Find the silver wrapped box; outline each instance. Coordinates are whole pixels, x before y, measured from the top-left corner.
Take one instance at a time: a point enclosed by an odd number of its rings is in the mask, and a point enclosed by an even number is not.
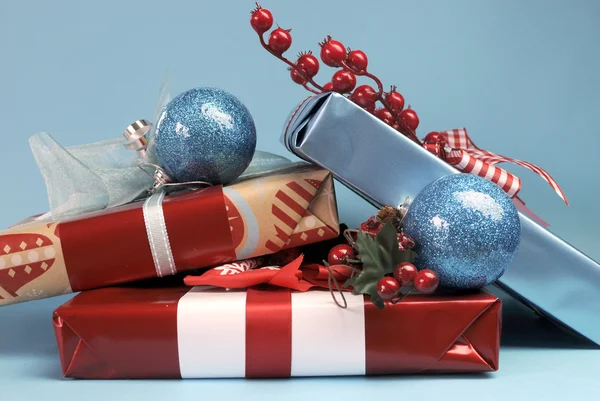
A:
[[[329,93],[308,98],[295,109],[285,125],[282,139],[288,150],[303,159],[330,170],[338,180],[377,207],[402,204],[408,197],[413,198],[428,184],[439,178],[459,171],[339,94]],[[497,285],[539,313],[600,344],[600,265],[520,212],[522,231],[520,248],[514,261]]]

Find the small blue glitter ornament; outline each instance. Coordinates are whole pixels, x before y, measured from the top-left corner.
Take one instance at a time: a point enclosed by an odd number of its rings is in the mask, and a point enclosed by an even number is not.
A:
[[[205,181],[214,184],[228,184],[240,176],[250,163],[254,154],[256,145],[256,129],[251,115],[245,106],[236,98],[228,92],[214,88],[195,88],[187,91],[179,95],[166,105],[159,118],[156,129],[155,144],[156,155],[161,165],[173,180],[178,182]]]
[[[410,206],[404,219],[405,233],[415,240],[417,256],[416,265],[421,269],[430,269],[436,272],[440,280],[440,287],[462,290],[480,288],[492,283],[502,276],[516,254],[520,241],[520,220],[517,210],[512,201],[500,187],[484,178],[469,174],[455,174],[441,178],[430,184],[418,194]]]

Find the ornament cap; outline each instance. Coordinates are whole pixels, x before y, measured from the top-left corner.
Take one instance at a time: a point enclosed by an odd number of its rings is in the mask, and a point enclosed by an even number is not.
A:
[[[147,174],[153,178],[154,182],[152,188],[148,190],[152,195],[160,190],[164,190],[168,192],[172,190],[178,190],[189,189],[194,190],[194,189],[210,187],[213,184],[203,181],[197,181],[177,182],[171,178],[163,168],[155,164],[147,162],[138,163],[138,167]],[[145,168],[150,167],[154,169],[153,173],[150,172]]]
[[[152,163],[143,162],[138,165],[140,169],[153,178],[154,182],[153,186],[150,192],[153,193],[162,187],[167,185],[173,183],[173,179],[168,175],[164,169],[157,165]],[[150,173],[145,167],[150,167],[154,169],[154,173]]]

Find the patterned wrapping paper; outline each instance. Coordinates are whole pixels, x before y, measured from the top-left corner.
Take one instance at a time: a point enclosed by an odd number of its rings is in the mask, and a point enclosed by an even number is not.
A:
[[[286,147],[297,156],[331,171],[335,178],[375,206],[398,205],[415,196],[430,183],[444,176],[460,173],[458,169],[428,151],[344,97],[338,94],[329,93],[312,97],[301,103],[291,115],[286,125],[282,139]],[[501,288],[526,305],[560,325],[566,326],[600,345],[600,327],[597,322],[600,311],[600,302],[595,302],[600,296],[600,264],[590,258],[545,228],[548,225],[528,210],[522,202],[513,198],[520,213],[521,227],[521,243],[514,261],[497,283]],[[498,158],[487,153],[477,156],[488,162]],[[566,199],[553,181],[549,180],[550,186]],[[472,145],[453,143],[474,152]],[[335,152],[328,151],[333,146],[337,147]],[[513,188],[519,188],[512,185],[503,185]],[[458,135],[464,139],[466,135]]]
[[[304,245],[336,237],[339,233],[339,227],[333,180],[328,171],[309,165],[302,165],[285,172],[244,181],[225,187],[220,186],[166,196],[161,205],[173,259],[170,271],[159,270],[153,258],[143,201],[59,222],[30,218],[0,233],[0,305],[9,304],[128,282],[274,253],[281,249]]]
[[[501,301],[487,292],[447,296],[409,296],[399,303],[380,310],[365,297],[347,294],[348,309],[341,309],[333,302],[329,291],[296,292],[255,288],[229,291],[177,286],[160,288],[146,287],[117,287],[88,291],[77,296],[57,309],[53,318],[63,373],[68,378],[109,379],[242,377],[247,378],[309,376],[369,375],[419,373],[488,372],[498,370],[501,321]]]

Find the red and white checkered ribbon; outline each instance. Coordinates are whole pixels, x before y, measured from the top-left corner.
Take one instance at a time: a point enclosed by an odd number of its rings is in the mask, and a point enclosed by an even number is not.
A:
[[[497,184],[511,197],[516,196],[521,188],[521,180],[516,176],[501,168],[495,166],[495,164],[503,162],[510,162],[526,168],[532,171],[543,178],[551,186],[564,202],[568,205],[566,197],[556,181],[543,169],[531,163],[503,156],[481,149],[476,146],[468,135],[465,128],[439,132],[445,138],[445,145],[444,149],[446,153],[445,158],[447,162],[463,172],[474,174],[487,179]]]

